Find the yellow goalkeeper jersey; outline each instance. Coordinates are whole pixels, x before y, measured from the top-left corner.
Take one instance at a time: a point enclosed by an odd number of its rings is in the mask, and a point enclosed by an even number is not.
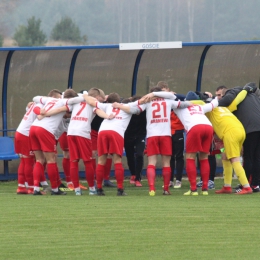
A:
[[[206,114],[206,115],[212,124],[213,127],[215,132],[220,139],[223,139],[224,134],[234,128],[241,129],[241,131],[244,131],[244,128],[242,124],[237,118],[236,116],[231,113],[237,109],[237,105],[246,97],[247,93],[244,89],[237,96],[230,105],[229,107],[218,107],[214,108],[211,112],[207,113]]]

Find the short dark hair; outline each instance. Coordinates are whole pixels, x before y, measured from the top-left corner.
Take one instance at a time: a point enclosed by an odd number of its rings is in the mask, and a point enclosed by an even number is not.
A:
[[[216,90],[217,91],[225,89],[227,89],[227,87],[223,85],[219,86],[218,86]]]
[[[163,91],[162,90],[162,88],[157,86],[154,86],[150,88],[150,93],[155,92]]]
[[[100,95],[100,92],[98,88],[92,88],[88,91],[88,95],[94,97],[96,97]]]
[[[48,97],[59,98],[61,97],[59,96],[63,94],[62,93],[61,91],[57,89],[55,89],[51,90],[48,94]]]
[[[140,97],[142,96],[135,95],[130,98],[131,102],[134,102],[142,98]]]
[[[165,88],[169,89],[168,83],[164,81],[160,81],[157,83],[157,87],[161,88],[161,89]]]
[[[71,98],[76,97],[79,95],[72,89],[67,89],[64,93],[64,98]]]
[[[122,103],[126,104],[131,102],[131,98],[125,98],[123,99],[122,99],[121,103]]]
[[[112,92],[114,93],[110,93],[107,98],[107,103],[111,103],[118,102],[119,104],[120,100],[120,97],[118,93]]]

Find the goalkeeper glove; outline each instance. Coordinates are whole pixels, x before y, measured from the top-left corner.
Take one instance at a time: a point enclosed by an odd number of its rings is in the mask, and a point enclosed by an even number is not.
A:
[[[249,93],[254,93],[255,92],[257,88],[255,83],[249,82],[251,83],[247,83],[243,88],[243,90],[245,90]]]

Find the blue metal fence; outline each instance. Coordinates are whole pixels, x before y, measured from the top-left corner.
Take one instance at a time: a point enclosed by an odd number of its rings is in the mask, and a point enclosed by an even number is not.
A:
[[[0,78],[2,82],[1,90],[2,94],[2,104],[0,112],[0,134],[4,136],[12,136],[24,113],[26,104],[36,95],[44,95],[54,88],[66,89],[71,87],[77,91],[94,87],[102,88],[106,93],[117,92],[122,96],[127,97],[135,94],[142,95],[146,94],[149,87],[154,85],[161,80],[167,81],[171,90],[184,95],[190,90],[207,91],[214,92],[219,85],[230,87],[246,84],[248,82],[259,82],[260,54],[260,41],[247,41],[245,42],[217,42],[183,43],[181,49],[137,50],[119,50],[119,45],[85,46],[45,47],[0,48]],[[17,162],[11,162],[0,167],[0,179],[9,179],[13,175],[8,172],[17,172]]]

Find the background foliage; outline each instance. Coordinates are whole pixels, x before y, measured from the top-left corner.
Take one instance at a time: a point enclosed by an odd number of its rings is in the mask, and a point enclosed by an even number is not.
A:
[[[79,28],[80,32],[84,35],[87,35],[89,44],[117,44],[121,42],[162,41],[173,41],[178,40],[187,42],[208,41],[228,41],[247,40],[260,38],[260,25],[258,22],[258,15],[260,7],[260,1],[256,0],[241,1],[233,0],[164,0],[162,1],[154,0],[54,0],[1,0],[0,5],[0,33],[7,37],[13,37],[15,30],[19,25],[26,24],[27,19],[33,16],[42,21],[42,28],[49,38],[54,27],[62,18],[66,16],[71,18]]]
[[[35,17],[34,16],[27,20],[27,26],[21,25],[19,26],[14,35],[14,39],[16,42],[18,46],[40,46],[44,45],[47,41],[46,36],[41,29],[41,20],[39,19],[35,19]]]
[[[86,36],[81,36],[79,27],[74,23],[70,17],[63,17],[54,27],[51,33],[51,37],[53,40],[60,41],[68,41],[77,43],[86,42],[87,40]]]

